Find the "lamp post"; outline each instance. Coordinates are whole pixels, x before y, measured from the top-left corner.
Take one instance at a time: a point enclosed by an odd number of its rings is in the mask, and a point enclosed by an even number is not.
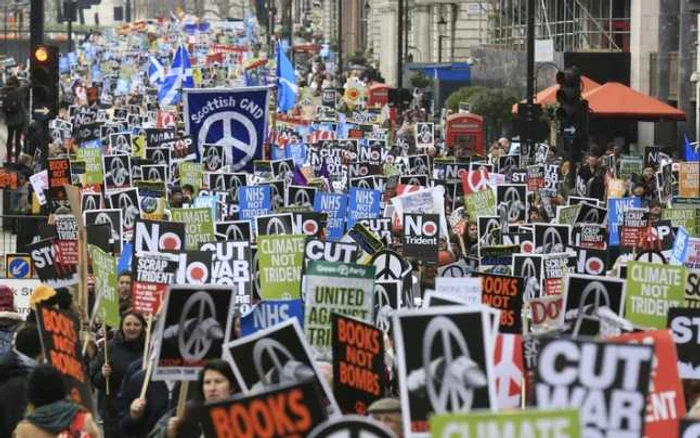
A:
[[[438,26],[438,63],[442,63],[443,41],[447,28],[447,23],[442,13],[437,24]]]

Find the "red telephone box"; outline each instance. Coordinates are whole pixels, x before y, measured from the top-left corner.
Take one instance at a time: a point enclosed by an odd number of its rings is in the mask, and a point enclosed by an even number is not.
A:
[[[484,155],[484,144],[483,117],[475,114],[465,113],[459,113],[447,116],[446,123],[446,144],[447,148],[454,150],[456,156],[459,149],[459,155],[465,156],[476,155]]]
[[[389,98],[389,89],[392,88],[388,85],[379,83],[370,86],[368,94],[368,101],[367,105],[370,107],[380,106],[381,107],[388,104]]]

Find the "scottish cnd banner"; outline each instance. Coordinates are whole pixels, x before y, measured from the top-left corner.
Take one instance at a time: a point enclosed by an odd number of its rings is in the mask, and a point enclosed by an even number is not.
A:
[[[237,89],[185,89],[185,121],[186,131],[197,144],[197,160],[201,155],[203,144],[220,145],[224,147],[225,164],[231,165],[233,171],[243,170],[253,172],[253,160],[262,159],[267,120],[267,107],[269,87],[248,87]]]

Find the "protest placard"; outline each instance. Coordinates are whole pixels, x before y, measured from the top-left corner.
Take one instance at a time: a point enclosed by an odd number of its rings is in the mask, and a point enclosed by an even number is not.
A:
[[[466,414],[460,413],[449,413],[436,415],[430,418],[430,425],[433,436],[440,437],[449,436],[489,438],[500,438],[506,436],[522,438],[540,438],[555,437],[578,438],[582,437],[579,421],[579,412],[575,409],[541,410],[532,409],[518,412],[501,412],[497,413],[475,412]]]
[[[211,210],[207,208],[201,208],[183,209],[171,208],[172,215],[171,219],[175,222],[185,223],[185,249],[190,250],[198,250],[203,242],[204,243],[216,240],[214,232],[214,225]]]
[[[83,359],[81,341],[79,337],[80,326],[76,317],[71,313],[48,306],[38,305],[36,314],[44,359],[61,373],[68,393],[72,401],[82,406],[90,412],[94,411],[89,375]]]
[[[366,408],[375,400],[382,396],[385,387],[384,370],[384,351],[383,332],[372,325],[357,319],[335,313],[331,314],[332,329],[333,373],[334,380],[333,385],[334,394],[342,413],[356,413],[362,415],[366,413]]]
[[[257,291],[262,299],[292,299],[299,298],[301,293],[301,268],[303,264],[304,256],[305,236],[293,235],[258,235],[257,244],[258,258],[261,290]]]
[[[686,279],[685,268],[678,266],[629,261],[627,265],[627,292],[625,308],[625,315],[628,320],[642,327],[655,328],[660,329],[665,327],[669,308],[682,306],[684,302]]]
[[[309,261],[304,276],[304,287],[305,313],[304,330],[310,346],[316,357],[329,359],[332,353],[332,336],[331,313],[336,313],[357,318],[368,323],[372,322],[375,273],[375,267],[354,264],[336,263],[320,261]]]
[[[97,298],[98,306],[96,310],[99,317],[107,326],[114,327],[119,327],[120,323],[120,312],[117,279],[117,259],[99,248],[95,246],[89,246],[89,251],[92,262],[93,274],[95,278],[95,290]]]

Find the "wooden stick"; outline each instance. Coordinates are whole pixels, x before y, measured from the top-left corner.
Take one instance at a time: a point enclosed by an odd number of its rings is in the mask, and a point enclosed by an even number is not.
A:
[[[146,393],[151,380],[153,364],[153,361],[149,361],[144,378],[140,394],[140,398],[145,398]]]
[[[181,384],[180,389],[177,407],[176,408],[176,417],[180,419],[183,417],[186,405],[188,389],[189,385],[189,381],[181,381],[180,384]]]
[[[152,315],[150,312],[147,316],[146,323],[147,323],[146,328],[144,347],[143,357],[142,362],[142,369],[147,369],[150,347],[151,328],[152,324]]]
[[[105,364],[109,364],[108,346],[108,342],[105,335],[104,352]],[[110,378],[108,377],[107,376],[105,380],[106,384],[106,390],[105,392],[108,397],[110,394]]]

